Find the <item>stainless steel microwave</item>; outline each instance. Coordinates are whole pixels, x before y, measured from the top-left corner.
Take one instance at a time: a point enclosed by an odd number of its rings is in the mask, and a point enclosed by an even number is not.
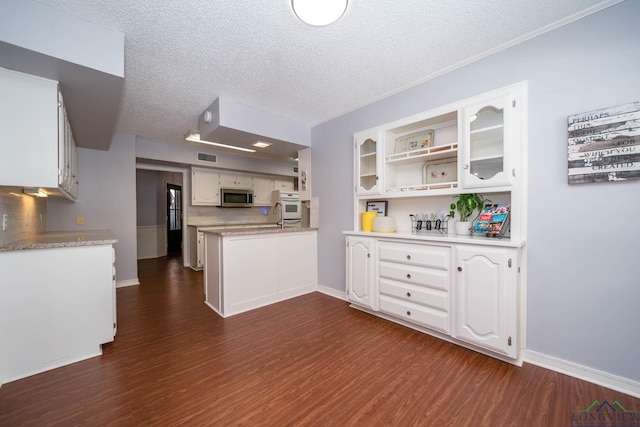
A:
[[[222,188],[220,191],[220,207],[253,207],[253,191],[249,189],[234,189]]]

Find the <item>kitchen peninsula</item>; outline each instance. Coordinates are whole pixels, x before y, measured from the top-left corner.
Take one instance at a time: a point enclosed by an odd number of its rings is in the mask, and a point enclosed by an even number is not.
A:
[[[204,271],[205,289],[205,303],[221,316],[226,317],[311,292],[317,288],[317,228],[274,228],[242,228],[204,231],[205,255]]]

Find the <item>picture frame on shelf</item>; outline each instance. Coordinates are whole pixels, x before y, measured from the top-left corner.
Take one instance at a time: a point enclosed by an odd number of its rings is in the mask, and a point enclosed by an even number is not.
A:
[[[368,201],[366,205],[366,211],[369,212],[373,212],[371,211],[377,212],[377,216],[386,216],[388,203],[387,201]]]

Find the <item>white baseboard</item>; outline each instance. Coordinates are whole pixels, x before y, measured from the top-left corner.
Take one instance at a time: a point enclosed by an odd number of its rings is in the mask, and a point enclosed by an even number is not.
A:
[[[523,353],[525,362],[577,378],[630,395],[640,399],[640,383],[632,380],[601,371],[551,356],[525,349]]]
[[[133,279],[118,281],[116,283],[116,288],[120,288],[125,287],[138,285],[140,284],[138,279],[136,278],[134,279]]]
[[[340,291],[326,286],[318,285],[317,287],[317,291],[324,294],[340,299],[346,301],[346,296],[344,292],[345,291]]]

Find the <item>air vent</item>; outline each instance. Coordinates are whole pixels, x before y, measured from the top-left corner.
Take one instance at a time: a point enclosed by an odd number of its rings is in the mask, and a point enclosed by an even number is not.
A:
[[[198,152],[197,155],[197,159],[201,161],[203,161],[215,163],[217,162],[217,156],[213,154],[202,153]]]

